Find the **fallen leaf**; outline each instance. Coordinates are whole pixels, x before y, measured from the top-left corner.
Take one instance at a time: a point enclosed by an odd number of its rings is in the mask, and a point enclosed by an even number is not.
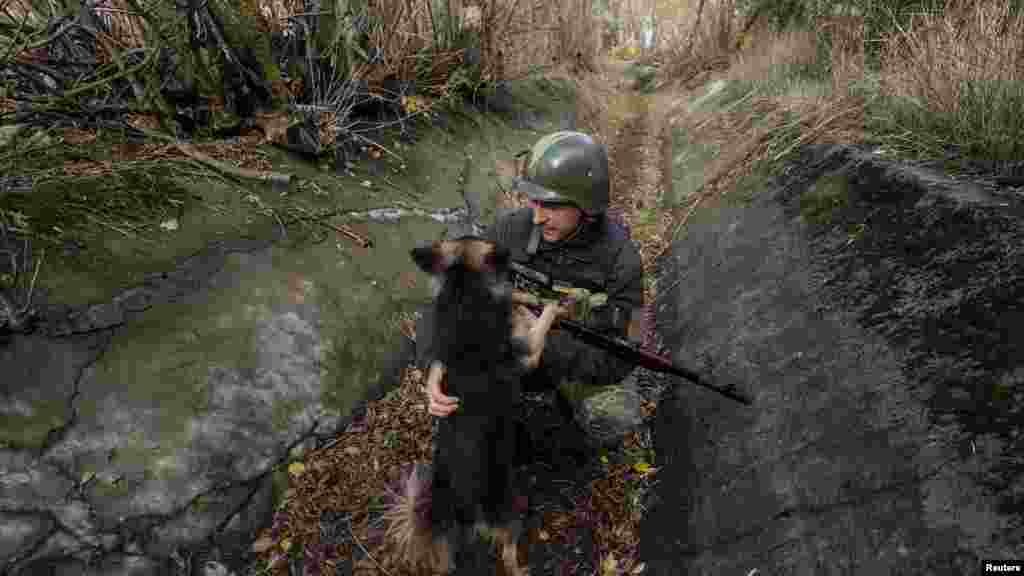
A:
[[[288,466],[288,472],[293,476],[297,477],[302,475],[305,471],[305,465],[300,462],[294,462]]]
[[[350,456],[355,456],[360,455],[361,451],[358,447],[354,446],[349,446],[344,449],[344,453]]]
[[[609,553],[602,562],[601,569],[602,576],[615,576],[618,566],[618,562],[612,553]]]
[[[274,568],[285,559],[284,555],[278,554],[274,554],[270,559],[267,564],[267,569],[269,570]]]
[[[254,552],[259,554],[265,552],[273,547],[274,543],[272,539],[266,536],[260,538],[253,543],[252,548]]]

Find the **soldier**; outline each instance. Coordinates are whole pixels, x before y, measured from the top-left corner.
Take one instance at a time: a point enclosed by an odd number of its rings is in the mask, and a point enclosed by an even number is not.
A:
[[[540,139],[531,150],[522,178],[515,178],[514,185],[528,196],[529,206],[500,216],[484,235],[508,248],[513,260],[546,274],[556,282],[588,290],[596,303],[606,299],[606,304],[594,307],[586,318],[573,317],[594,329],[618,335],[639,344],[643,334],[643,274],[640,255],[624,227],[608,218],[610,186],[607,150],[588,135],[579,132],[556,132]],[[635,388],[620,383],[634,368],[602,350],[575,340],[570,334],[555,329],[537,342],[531,351],[532,369],[523,385],[528,394],[557,388],[560,407],[580,425],[592,447],[605,446],[616,442],[641,422],[640,397]],[[432,319],[424,315],[417,326],[417,364],[427,369],[428,411],[436,417],[446,417],[458,408],[458,399],[442,393],[443,366],[433,360],[430,343],[422,340]],[[572,317],[573,312],[560,307],[559,318]],[[582,305],[571,310],[586,310],[591,307]]]

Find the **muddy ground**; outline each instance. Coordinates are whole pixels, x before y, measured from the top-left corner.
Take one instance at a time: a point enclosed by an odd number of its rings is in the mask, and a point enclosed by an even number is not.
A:
[[[689,386],[679,387],[659,408],[655,442],[661,468],[655,503],[642,528],[641,553],[653,574],[982,574],[983,560],[1024,558],[1021,466],[1021,302],[1024,295],[1021,191],[953,179],[919,168],[880,160],[870,149],[812,146],[753,193],[736,191],[698,211],[661,264],[665,277],[679,283],[658,314],[666,339],[680,360],[704,367],[720,381],[735,381],[755,395],[755,405],[748,409]]]

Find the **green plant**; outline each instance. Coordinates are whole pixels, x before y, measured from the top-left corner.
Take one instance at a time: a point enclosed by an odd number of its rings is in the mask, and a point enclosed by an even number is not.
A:
[[[875,101],[870,119],[872,129],[881,136],[885,144],[911,157],[931,157],[952,155],[956,158],[1013,161],[1024,158],[1024,117],[1020,113],[1024,103],[1024,16],[1010,3],[990,0],[963,7],[951,3],[943,13],[922,14],[895,32],[887,41],[883,52],[880,86],[881,97]]]
[[[800,212],[803,219],[811,225],[829,225],[833,220],[836,212],[845,207],[848,203],[847,183],[843,175],[822,177],[800,196]]]

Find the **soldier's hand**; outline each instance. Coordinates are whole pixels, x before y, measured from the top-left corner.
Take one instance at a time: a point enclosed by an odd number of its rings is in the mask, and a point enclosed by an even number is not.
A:
[[[445,417],[449,415],[457,409],[459,404],[459,398],[445,395],[442,389],[442,383],[445,377],[445,368],[440,361],[433,362],[428,370],[425,386],[428,398],[428,411],[431,415],[439,417]]]

